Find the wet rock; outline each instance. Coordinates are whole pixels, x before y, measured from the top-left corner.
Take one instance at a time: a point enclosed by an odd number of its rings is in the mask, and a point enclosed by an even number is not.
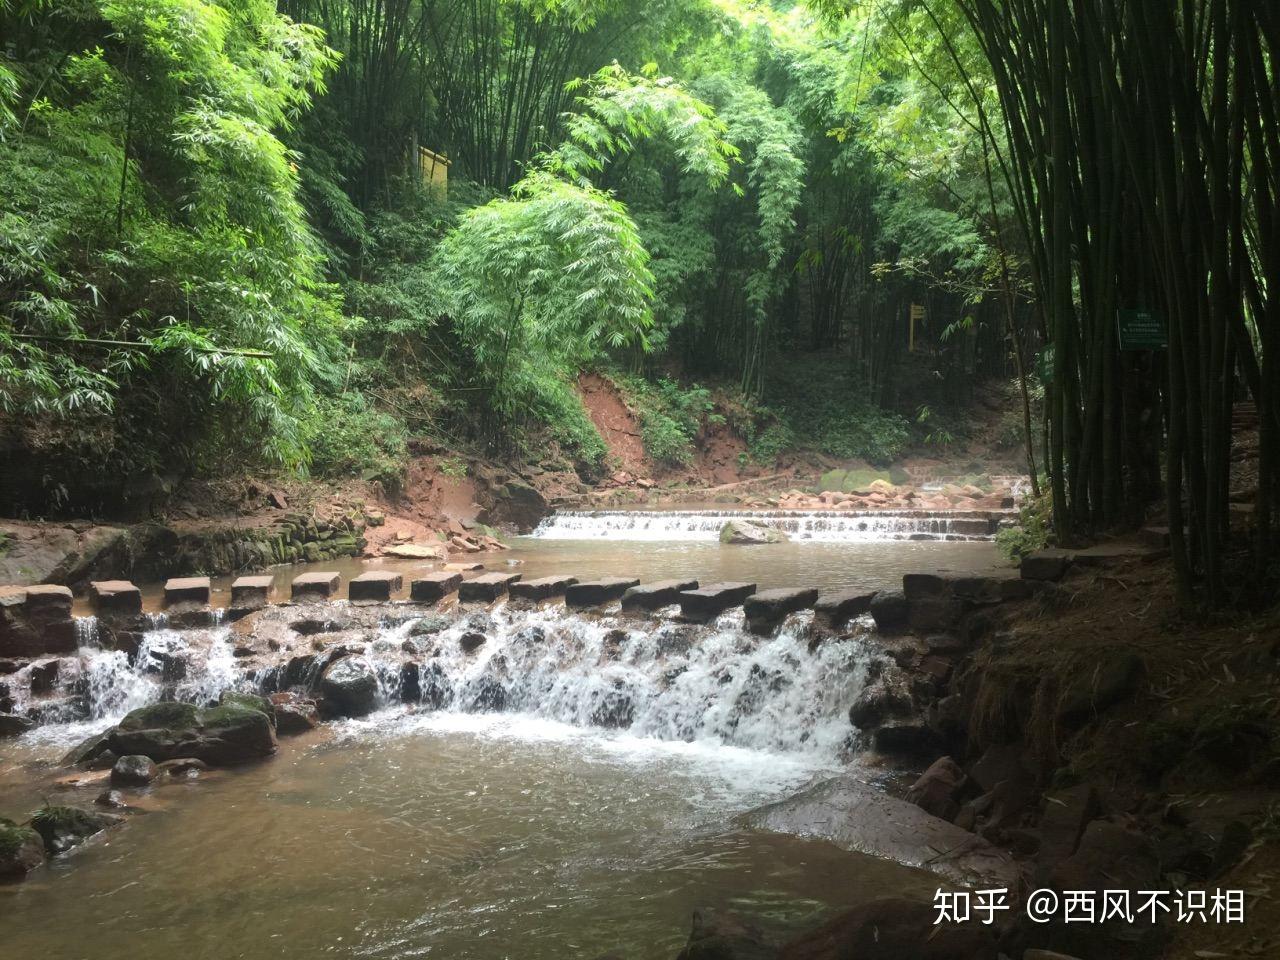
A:
[[[514,599],[521,599],[533,602],[541,602],[564,594],[566,589],[577,582],[577,577],[554,575],[526,581],[522,580],[512,583],[509,588],[510,596]]]
[[[726,911],[703,907],[694,911],[692,929],[686,945],[675,960],[776,960],[780,957],[779,948],[752,922],[746,918]]]
[[[1021,578],[1037,581],[1057,581],[1063,577],[1071,565],[1072,555],[1067,551],[1056,549],[1044,549],[1030,554],[1022,558],[1020,565]]]
[[[66,586],[40,585],[17,590],[6,588],[0,591],[0,657],[32,657],[55,653],[70,653],[76,649],[75,625],[71,614],[72,594]]]
[[[159,773],[170,778],[193,777],[208,771],[210,768],[208,764],[196,758],[187,757],[164,761],[156,766]]]
[[[123,822],[124,818],[116,815],[86,810],[70,806],[47,806],[42,808],[32,817],[31,826],[42,838],[46,852],[50,855],[62,853],[80,844],[93,835],[109,827]]]
[[[619,600],[628,590],[640,584],[638,578],[618,577],[606,577],[588,581],[580,581],[567,587],[565,591],[566,605],[572,608],[580,608],[604,605],[615,600]]]
[[[744,612],[749,630],[754,633],[764,635],[773,631],[789,614],[812,607],[818,598],[818,591],[813,588],[785,588],[760,591],[744,599]]]
[[[630,693],[623,689],[615,689],[607,692],[591,712],[590,721],[593,725],[614,729],[630,727],[634,717],[634,702]]]
[[[458,597],[461,602],[469,602],[490,603],[505,595],[508,591],[510,584],[521,579],[521,574],[503,573],[489,573],[461,582],[458,587]]]
[[[440,571],[426,574],[411,581],[410,590],[411,600],[418,602],[434,603],[455,592],[462,581],[461,573],[453,571]]]
[[[226,690],[221,695],[219,699],[219,705],[234,705],[263,713],[274,726],[276,721],[275,708],[270,699],[256,694],[238,691]]]
[[[785,542],[790,539],[785,532],[762,524],[742,519],[734,519],[726,522],[720,531],[719,539],[722,544],[741,545],[756,545]]]
[[[894,633],[906,625],[910,606],[902,590],[878,591],[873,595],[869,604],[869,611],[874,619],[878,630],[885,633]]]
[[[378,684],[376,675],[371,666],[362,660],[354,657],[343,657],[327,667],[321,677],[320,690],[324,700],[326,712],[332,716],[347,717],[361,717],[373,712],[377,703]]]
[[[744,602],[746,598],[756,592],[756,583],[719,582],[704,585],[695,590],[683,591],[679,594],[682,619],[697,623],[706,623],[727,610]]]
[[[393,571],[370,571],[361,573],[350,581],[348,587],[348,597],[353,602],[371,601],[388,602],[394,594],[403,588],[403,575]]]
[[[857,589],[851,589],[821,594],[816,601],[814,606],[816,618],[825,626],[831,629],[838,629],[852,619],[869,612],[874,592]]]
[[[109,809],[122,810],[128,810],[130,807],[122,792],[116,789],[108,789],[99,794],[95,801],[95,805]]]
[[[611,659],[617,659],[620,655],[622,649],[631,637],[625,629],[613,629],[606,632],[601,640],[605,656]]]
[[[1035,779],[1034,771],[1024,760],[1023,748],[1017,744],[998,744],[988,747],[978,761],[971,765],[968,774],[984,792],[989,792],[1002,782],[1011,782],[1033,786]]]
[[[476,651],[487,642],[487,638],[484,634],[477,631],[467,631],[460,636],[459,640],[459,644],[464,653],[470,654]]]
[[[127,755],[119,758],[112,768],[110,776],[112,786],[144,786],[150,784],[157,777],[159,772],[157,767],[150,757],[139,755]]]
[[[185,703],[159,703],[133,711],[110,733],[110,749],[119,756],[143,754],[157,761],[193,756],[214,764],[234,763],[267,756],[274,752],[276,745],[270,721],[264,713],[235,704],[228,704],[204,710]]]
[[[412,662],[405,662],[400,666],[398,681],[398,693],[401,701],[407,703],[417,703],[421,698],[421,684],[420,680],[421,669],[418,663]]]
[[[692,646],[697,636],[696,628],[686,625],[671,624],[661,627],[654,636],[656,648],[659,655],[679,655],[686,654]]]
[[[928,813],[913,804],[889,796],[869,784],[847,775],[820,783],[787,800],[759,808],[742,818],[748,827],[826,840],[844,849],[895,860],[909,866],[922,867],[960,885],[1014,886],[1019,873],[1016,863],[1003,851],[977,836]]]
[[[337,593],[341,577],[337,572],[327,572],[317,571],[300,575],[293,580],[291,586],[291,598],[296,602],[321,601],[330,599]]]
[[[941,757],[928,768],[906,793],[906,799],[934,816],[950,821],[954,819],[960,808],[960,799],[966,778],[962,768],[950,757]]]
[[[507,693],[500,681],[488,675],[479,678],[469,692],[467,707],[471,712],[500,711],[504,709],[507,701]]]
[[[409,636],[414,637],[431,636],[449,628],[454,622],[454,618],[440,614],[429,614],[416,621],[409,629]]]
[[[273,694],[270,698],[275,709],[277,733],[282,736],[289,736],[307,732],[317,727],[320,721],[317,705],[314,700],[289,692]]]
[[[90,736],[69,751],[63,756],[61,763],[68,766],[76,766],[87,765],[109,750],[110,730]]]
[[[1068,728],[1077,727],[1110,707],[1134,695],[1144,671],[1143,661],[1136,654],[1119,651],[1114,651],[1104,655],[1085,670],[1078,672],[1063,694],[1057,712],[1058,722]]]
[[[960,622],[965,610],[963,603],[953,598],[946,596],[908,601],[907,623],[912,630],[921,633],[936,631],[949,631],[955,628]]]
[[[274,591],[274,578],[269,575],[252,575],[237,578],[231,585],[231,605],[232,609],[251,611],[267,606]]]
[[[44,841],[39,833],[27,826],[19,826],[9,819],[0,818],[0,881],[21,879],[28,873],[45,862],[46,856]]]
[[[786,945],[782,955],[787,960],[910,960],[997,960],[997,947],[993,929],[976,922],[963,924],[936,924],[937,912],[930,903],[900,898],[885,898],[871,901],[841,913],[817,929]]]
[[[861,690],[849,711],[850,722],[855,727],[864,730],[874,727],[891,717],[905,713],[910,707],[909,698],[902,692],[895,689],[881,678]]]
[[[0,738],[19,736],[35,726],[35,721],[27,717],[13,714],[0,714]]]
[[[280,675],[279,686],[285,689],[296,687],[310,688],[317,678],[322,664],[321,658],[312,654],[294,656],[287,661]]]
[[[425,706],[431,709],[440,709],[448,705],[453,700],[453,688],[442,666],[438,663],[432,662],[423,667],[420,673],[420,702]]]
[[[647,613],[677,603],[681,592],[698,588],[697,580],[678,580],[672,579],[640,584],[627,589],[621,598],[621,608],[624,613]]]
[[[211,584],[210,577],[196,577],[172,578],[165,582],[163,590],[164,603],[166,607],[181,604],[187,604],[201,607],[209,605],[211,593]]]
[[[903,723],[884,724],[876,729],[873,739],[874,748],[877,752],[888,755],[918,759],[926,759],[937,756],[946,746],[936,732],[923,723]]]
[[[30,671],[30,689],[33,694],[42,694],[50,692],[56,687],[61,669],[61,660],[55,659],[33,664]]]
[[[96,614],[101,617],[122,618],[136,616],[142,612],[142,601],[140,589],[129,581],[117,580],[91,582],[89,592],[92,606]]]
[[[1038,856],[1042,863],[1054,864],[1071,856],[1076,850],[1087,824],[1100,813],[1100,804],[1095,790],[1088,784],[1080,784],[1065,790],[1047,793],[1044,798],[1044,808],[1040,823],[1041,842]]]

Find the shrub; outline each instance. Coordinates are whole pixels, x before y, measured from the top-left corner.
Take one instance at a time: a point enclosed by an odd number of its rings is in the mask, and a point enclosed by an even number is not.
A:
[[[1047,546],[1052,540],[1051,501],[1047,493],[1043,493],[1039,498],[1029,498],[1021,508],[1018,526],[998,531],[996,535],[996,544],[1001,553],[1013,564],[1019,563],[1023,557]]]
[[[388,490],[398,490],[403,480],[407,456],[406,429],[399,419],[373,407],[362,393],[349,392],[332,397],[320,397],[303,423],[305,442],[310,450],[312,474],[327,477],[360,477],[366,480],[380,480]]]

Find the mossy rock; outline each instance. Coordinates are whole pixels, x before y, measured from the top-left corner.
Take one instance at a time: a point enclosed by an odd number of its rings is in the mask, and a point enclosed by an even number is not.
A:
[[[31,825],[35,832],[42,838],[45,849],[50,855],[61,853],[78,845],[91,836],[110,826],[120,823],[124,818],[115,815],[90,811],[70,806],[49,805],[40,809],[32,816]]]
[[[276,721],[276,716],[274,706],[267,698],[255,694],[229,690],[223,692],[219,700],[220,705],[232,705],[251,710],[256,710],[265,714],[274,726]]]
[[[127,731],[157,729],[184,730],[195,728],[198,724],[199,709],[193,704],[177,702],[163,702],[135,709],[125,716],[118,725],[118,729]]]
[[[845,472],[842,484],[838,489],[842,492],[848,493],[869,489],[874,482],[878,480],[892,484],[888,471],[869,468],[854,468]]]
[[[908,472],[902,467],[898,465],[891,465],[888,470],[888,479],[894,484],[898,486],[910,484],[911,478]]]
[[[847,471],[840,469],[833,469],[822,474],[817,485],[817,492],[835,492],[842,491],[845,477]]]
[[[19,879],[45,861],[46,854],[43,840],[39,833],[27,826],[21,826],[8,819],[0,818],[0,880]]]

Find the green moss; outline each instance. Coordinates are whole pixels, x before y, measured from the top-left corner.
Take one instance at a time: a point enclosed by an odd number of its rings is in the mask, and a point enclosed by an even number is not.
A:
[[[242,726],[248,722],[255,722],[257,717],[264,715],[264,711],[235,702],[231,702],[199,711],[198,718],[200,726],[209,729],[229,728]]]
[[[197,708],[192,704],[173,702],[166,702],[151,705],[134,710],[124,717],[118,726],[124,730],[171,729],[185,729],[197,726]]]
[[[220,704],[224,706],[234,706],[263,713],[274,725],[275,721],[275,712],[274,705],[267,699],[256,694],[233,691],[225,691],[220,698]]]

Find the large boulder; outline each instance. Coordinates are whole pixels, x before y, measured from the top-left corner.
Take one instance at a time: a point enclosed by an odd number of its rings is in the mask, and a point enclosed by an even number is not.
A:
[[[31,827],[41,836],[46,851],[51,855],[62,853],[82,843],[91,836],[111,826],[123,822],[124,817],[68,806],[45,806],[32,816]]]
[[[485,523],[493,525],[506,524],[513,526],[521,533],[529,533],[551,511],[547,501],[538,490],[522,480],[511,478],[492,488],[491,492],[495,500],[494,506],[480,516]]]
[[[320,682],[320,690],[324,700],[326,712],[332,716],[355,717],[364,716],[376,710],[378,694],[378,682],[374,669],[366,662],[356,657],[345,657],[338,660],[325,669]]]
[[[722,544],[745,545],[753,545],[784,542],[790,539],[785,532],[756,522],[742,519],[733,519],[725,523],[720,532],[719,539]]]
[[[43,839],[39,833],[27,826],[20,826],[7,819],[0,818],[0,881],[19,879],[43,863],[46,856]]]
[[[315,700],[291,692],[275,693],[270,698],[275,711],[277,733],[281,736],[289,736],[307,732],[315,728],[319,723],[319,717]]]
[[[270,721],[265,713],[232,702],[204,709],[184,703],[161,703],[131,711],[110,734],[109,745],[112,752],[119,756],[138,754],[159,761],[191,756],[216,766],[270,756],[276,750],[276,740]]]
[[[26,732],[35,726],[35,721],[25,716],[4,713],[0,713],[0,738],[13,737]]]

